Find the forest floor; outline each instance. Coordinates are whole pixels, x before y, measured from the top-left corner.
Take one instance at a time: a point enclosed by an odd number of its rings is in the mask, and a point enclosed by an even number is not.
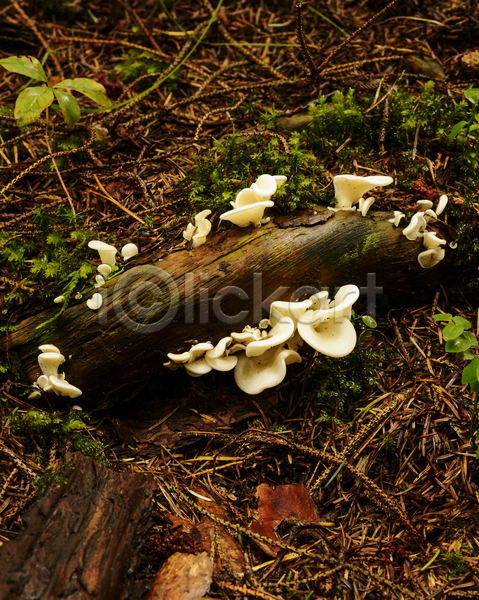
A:
[[[35,313],[62,293],[72,297],[90,287],[97,265],[85,245],[90,238],[138,245],[144,261],[182,242],[182,231],[197,211],[213,207],[212,224],[237,191],[263,173],[284,168],[290,180],[278,206],[281,212],[331,200],[331,176],[341,173],[394,175],[395,193],[384,198],[382,208],[412,213],[418,199],[449,195],[450,223],[476,243],[478,139],[473,135],[452,139],[451,130],[472,107],[462,93],[477,84],[479,69],[479,21],[476,1],[397,2],[351,39],[387,3],[358,0],[314,3],[297,10],[292,3],[247,0],[215,4],[155,0],[110,2],[12,1],[0,10],[0,57],[26,55],[42,60],[51,85],[65,78],[88,77],[102,84],[114,107],[102,110],[87,98],[77,97],[84,112],[78,124],[69,128],[53,107],[29,128],[17,129],[12,110],[26,77],[2,70],[0,89],[0,301],[2,334],[24,316]],[[140,387],[134,399],[114,410],[81,418],[73,410],[38,411],[27,398],[31,390],[7,370],[14,360],[2,341],[0,464],[0,543],[7,544],[22,531],[22,516],[37,500],[38,483],[62,465],[65,451],[79,449],[119,472],[148,473],[158,483],[155,501],[159,516],[141,556],[134,596],[140,598],[165,560],[175,552],[197,553],[211,545],[216,554],[210,598],[479,598],[479,484],[474,395],[461,380],[466,361],[444,350],[443,325],[432,317],[440,312],[463,316],[477,335],[476,288],[447,290],[438,283],[437,293],[423,305],[378,310],[376,328],[366,328],[358,316],[359,341],[355,352],[341,360],[308,355],[282,384],[247,401],[227,372],[190,380],[182,369]],[[308,104],[321,98],[333,103],[340,117],[318,115],[318,129],[309,129]],[[247,165],[243,174],[228,144],[232,133],[246,141],[249,157],[235,147]],[[477,279],[477,260],[463,254],[457,266]],[[300,22],[311,57],[303,56],[296,30]],[[169,409],[163,419],[154,414],[158,402]]]

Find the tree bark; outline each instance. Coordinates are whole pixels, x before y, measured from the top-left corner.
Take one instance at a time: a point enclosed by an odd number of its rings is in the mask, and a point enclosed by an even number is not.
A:
[[[87,408],[111,405],[133,385],[161,372],[168,353],[186,350],[196,341],[216,341],[233,331],[240,331],[246,324],[255,325],[268,314],[270,301],[309,296],[320,288],[329,287],[331,299],[337,287],[352,283],[362,288],[362,299],[366,300],[368,283],[370,301],[374,302],[385,296],[393,302],[430,300],[433,294],[451,275],[451,250],[446,246],[446,258],[432,269],[421,269],[416,258],[424,248],[421,240],[409,241],[402,234],[402,227],[395,227],[388,221],[392,213],[376,212],[362,218],[359,212],[320,210],[284,216],[258,229],[234,228],[211,237],[206,244],[194,250],[183,249],[161,256],[148,257],[148,264],[142,264],[141,257],[128,266],[124,274],[107,282],[99,291],[103,297],[103,306],[97,311],[89,310],[84,299],[73,303],[59,319],[42,328],[36,328],[55,314],[55,309],[49,309],[19,322],[19,328],[9,336],[7,347],[21,358],[24,381],[32,383],[41,373],[37,363],[38,345],[47,343],[56,345],[67,359],[64,368],[67,380],[82,390],[81,404]],[[449,242],[451,236],[445,223],[437,222],[429,227]],[[382,288],[382,294],[374,291],[374,287]]]
[[[61,472],[65,482],[59,485],[51,484],[45,494],[24,517],[25,529],[13,540],[5,543],[0,549],[0,597],[4,600],[48,600],[61,597],[66,600],[125,598],[131,597],[140,551],[152,524],[152,498],[156,486],[152,477],[145,474],[116,473],[77,452],[66,457],[70,459]]]

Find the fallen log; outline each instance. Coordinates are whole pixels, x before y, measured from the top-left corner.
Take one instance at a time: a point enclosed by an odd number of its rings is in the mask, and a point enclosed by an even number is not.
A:
[[[82,390],[81,405],[87,408],[99,408],[114,404],[136,385],[161,371],[169,353],[187,350],[194,341],[216,341],[233,331],[240,331],[247,324],[256,325],[260,319],[268,316],[269,304],[274,300],[300,299],[325,288],[334,296],[334,289],[346,284],[357,284],[370,311],[381,296],[386,296],[393,302],[430,300],[434,291],[451,277],[452,251],[446,246],[446,258],[433,268],[425,270],[418,265],[417,256],[424,249],[421,240],[408,241],[400,228],[388,223],[391,213],[377,212],[362,218],[359,212],[321,210],[289,214],[258,229],[234,228],[211,237],[206,244],[194,250],[184,249],[148,258],[148,264],[142,264],[141,256],[120,276],[107,282],[99,291],[104,299],[99,311],[90,310],[84,300],[72,303],[59,319],[42,328],[37,327],[52,317],[56,309],[48,309],[20,322],[17,330],[8,336],[6,348],[21,360],[24,382],[33,383],[41,373],[37,363],[38,345],[55,344],[68,359],[64,365],[67,379]],[[452,238],[447,226],[439,221],[428,226],[449,242]]]
[[[141,549],[152,525],[153,495],[156,485],[152,477],[144,474],[116,473],[77,452],[66,456],[67,461],[61,472],[62,480],[51,483],[46,493],[24,516],[25,528],[15,539],[5,543],[0,548],[0,597],[4,600],[61,598],[75,600],[90,598],[106,599],[111,598],[119,599],[131,597]]]

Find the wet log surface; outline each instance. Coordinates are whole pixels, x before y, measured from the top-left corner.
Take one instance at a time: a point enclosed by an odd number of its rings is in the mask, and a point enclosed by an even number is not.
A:
[[[56,345],[67,359],[63,366],[68,381],[82,390],[81,405],[89,409],[114,405],[139,383],[161,372],[168,353],[184,351],[197,341],[216,341],[233,331],[240,331],[246,324],[255,325],[268,314],[270,301],[307,297],[317,289],[329,286],[331,298],[335,288],[352,283],[362,288],[364,312],[369,273],[375,275],[368,281],[373,301],[388,299],[390,305],[431,300],[435,291],[453,275],[451,266],[454,254],[446,247],[446,258],[432,269],[421,269],[416,258],[424,248],[421,240],[409,241],[402,234],[402,227],[395,227],[387,221],[393,215],[383,212],[370,213],[366,218],[355,212],[323,210],[286,215],[259,229],[234,228],[211,237],[206,244],[194,250],[182,249],[163,256],[137,257],[135,264],[128,264],[124,274],[108,282],[100,290],[104,303],[99,311],[92,311],[86,305],[85,298],[72,304],[59,319],[42,328],[36,327],[53,316],[58,308],[47,309],[16,324],[20,326],[8,339],[7,348],[21,359],[24,382],[34,382],[41,373],[37,363],[38,345],[48,343]],[[449,242],[451,237],[446,224],[438,222],[428,226]],[[374,287],[383,288],[381,293],[374,292]]]
[[[51,483],[46,493],[24,516],[25,528],[14,540],[5,543],[0,549],[0,597],[5,600],[45,600],[58,597],[68,600],[113,598],[120,599],[131,597],[140,551],[152,524],[152,499],[155,486],[153,478],[144,474],[116,473],[78,453],[65,456],[68,460],[62,472],[62,482]]]

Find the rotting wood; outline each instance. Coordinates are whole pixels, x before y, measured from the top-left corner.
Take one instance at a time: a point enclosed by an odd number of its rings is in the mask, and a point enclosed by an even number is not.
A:
[[[383,295],[391,301],[417,301],[432,298],[439,285],[452,275],[450,254],[433,269],[420,269],[416,257],[423,249],[421,240],[410,242],[402,234],[402,230],[389,223],[390,213],[376,212],[365,218],[356,212],[326,210],[289,215],[259,229],[232,229],[211,237],[204,246],[193,250],[184,249],[164,255],[149,257],[149,264],[128,264],[125,274],[108,282],[99,290],[104,300],[100,311],[91,311],[83,300],[72,304],[59,319],[42,328],[37,327],[54,315],[56,309],[49,309],[23,320],[8,339],[8,352],[16,352],[21,361],[25,382],[33,383],[41,373],[37,364],[38,346],[47,343],[57,345],[68,360],[64,364],[67,380],[83,391],[82,405],[89,408],[112,405],[120,392],[122,396],[134,385],[162,371],[167,352],[184,351],[197,341],[216,341],[233,331],[240,331],[246,324],[255,325],[268,314],[270,301],[310,296],[317,289],[328,287],[332,298],[335,288],[352,283],[360,286],[365,301],[368,287],[373,304]],[[449,241],[450,235],[447,226],[438,221],[432,228]],[[105,398],[101,406],[97,404],[97,397]]]
[[[92,598],[127,598],[131,593],[140,551],[152,524],[152,497],[156,486],[152,477],[142,474],[116,473],[79,453],[66,455],[67,462],[61,473],[64,480],[57,486],[51,483],[46,493],[24,517],[25,528],[16,539],[5,543],[0,548],[0,597],[5,600],[62,598],[73,600]]]

